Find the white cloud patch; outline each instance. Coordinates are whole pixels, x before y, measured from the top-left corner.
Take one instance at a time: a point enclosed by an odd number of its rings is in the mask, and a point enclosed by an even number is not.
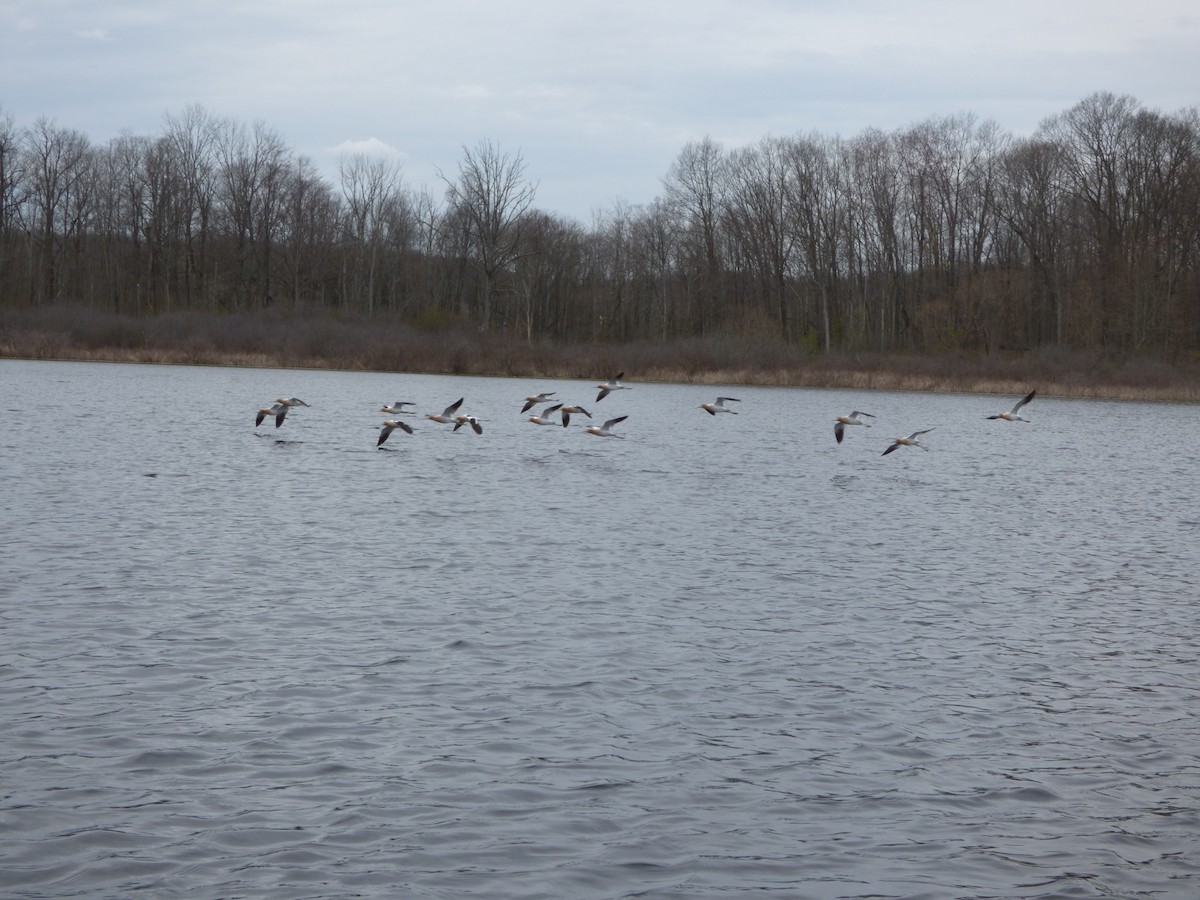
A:
[[[325,152],[332,155],[341,156],[357,156],[395,158],[404,158],[403,152],[381,140],[373,136],[362,140],[347,139],[338,144],[328,148]]]

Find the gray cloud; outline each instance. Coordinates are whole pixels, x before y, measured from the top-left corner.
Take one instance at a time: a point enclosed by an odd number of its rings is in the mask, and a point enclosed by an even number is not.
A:
[[[196,102],[214,114],[272,126],[299,152],[331,171],[346,147],[397,154],[412,185],[441,189],[437,170],[454,172],[463,148],[486,138],[525,155],[529,177],[540,182],[538,206],[580,217],[619,198],[639,204],[660,193],[659,179],[686,141],[708,136],[734,146],[770,135],[812,130],[850,136],[868,127],[894,129],[934,116],[969,111],[1020,134],[1098,89],[1130,94],[1149,106],[1171,111],[1198,103],[1200,20],[1184,0],[1144,0],[1135,5],[1113,0],[1015,0],[1002,7],[922,0],[899,5],[881,0],[616,0],[417,3],[364,0],[347,8],[309,0],[214,0],[210,3],[32,2],[0,3],[0,29],[11,36],[0,60],[0,109],[24,125],[43,115],[102,142],[123,130],[156,134],[164,118]]]

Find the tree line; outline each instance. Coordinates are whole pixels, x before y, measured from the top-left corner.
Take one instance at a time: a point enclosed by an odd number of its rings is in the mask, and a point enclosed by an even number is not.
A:
[[[166,118],[158,136],[123,134],[103,145],[45,118],[20,128],[0,109],[0,305],[25,308],[67,302],[128,315],[266,310],[390,317],[424,328],[465,326],[543,341],[655,341],[728,333],[831,351],[1022,351],[1052,345],[1189,358],[1200,352],[1200,115],[1195,107],[1171,114],[1148,109],[1132,97],[1099,92],[1043,122],[1032,136],[1017,138],[969,113],[933,118],[890,133],[870,128],[851,138],[806,132],[729,149],[706,137],[685,145],[662,178],[662,195],[643,205],[615,202],[585,223],[536,208],[536,188],[521,156],[486,140],[468,149],[438,192],[408,187],[396,161],[347,155],[333,184],[268,126],[218,118],[198,105]]]

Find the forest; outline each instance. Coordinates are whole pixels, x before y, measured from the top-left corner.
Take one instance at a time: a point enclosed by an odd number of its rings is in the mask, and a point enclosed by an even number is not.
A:
[[[1099,92],[1044,120],[1031,137],[1016,137],[970,113],[935,117],[892,132],[870,129],[851,137],[801,132],[731,148],[705,137],[685,144],[662,177],[661,195],[641,206],[615,201],[583,223],[536,207],[537,182],[520,154],[486,140],[467,148],[438,191],[410,188],[394,159],[343,157],[334,184],[268,126],[221,119],[197,105],[164,117],[161,134],[120,136],[102,145],[50,119],[18,126],[0,107],[0,310],[38,310],[55,305],[142,318],[182,313],[222,316],[264,313],[333,319],[351,317],[432,332],[458,328],[533,344],[663,342],[728,335],[810,353],[1027,354],[1046,348],[1070,348],[1191,364],[1200,359],[1200,113],[1193,107],[1172,114],[1145,108],[1136,98]]]

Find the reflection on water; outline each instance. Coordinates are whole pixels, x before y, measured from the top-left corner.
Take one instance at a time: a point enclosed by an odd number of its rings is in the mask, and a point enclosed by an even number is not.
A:
[[[1194,407],[1037,399],[1023,410],[1032,424],[985,420],[1016,398],[737,388],[739,416],[705,414],[714,388],[639,384],[596,403],[593,383],[0,361],[0,616],[0,857],[5,896],[399,897],[689,897],[755,893],[791,897],[1195,897],[1199,885],[1195,580],[1200,482],[1187,448],[1200,436]],[[463,396],[483,435],[418,419],[376,451],[381,403],[416,399],[424,416]],[[594,413],[565,429],[528,424],[521,398],[545,389]],[[304,398],[279,429],[253,426],[254,411],[279,395]],[[878,417],[835,443],[832,420],[854,408]],[[620,414],[625,441],[595,439],[582,428]],[[894,437],[933,427],[919,448],[880,456]]]

